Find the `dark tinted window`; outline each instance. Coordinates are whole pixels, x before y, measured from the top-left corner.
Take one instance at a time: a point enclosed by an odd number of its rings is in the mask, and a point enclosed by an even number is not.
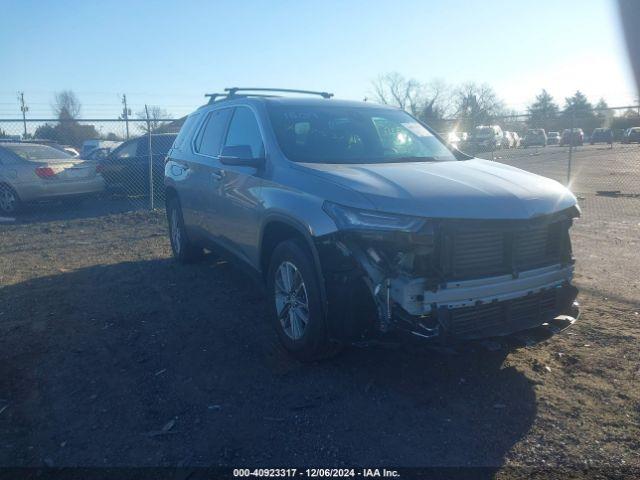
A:
[[[223,137],[231,110],[227,108],[227,109],[216,110],[210,114],[205,126],[200,132],[196,143],[198,152],[206,155],[215,156],[219,155]]]
[[[225,146],[230,146],[247,145],[251,147],[253,158],[258,158],[264,156],[264,151],[262,139],[257,121],[252,111],[248,108],[241,108],[236,108],[230,125],[225,144]]]
[[[171,134],[165,134],[161,135],[151,135],[151,146],[154,155],[166,155],[175,141],[177,135]],[[139,156],[144,155],[148,155],[148,151],[149,145],[147,136],[143,136],[138,139],[139,143],[137,154]]]

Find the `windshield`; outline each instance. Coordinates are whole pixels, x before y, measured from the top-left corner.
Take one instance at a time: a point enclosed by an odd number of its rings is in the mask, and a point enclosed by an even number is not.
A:
[[[269,113],[279,146],[283,152],[290,160],[298,162],[327,163],[380,163],[418,161],[447,161],[456,160],[452,152],[427,129],[404,111],[385,109],[322,106],[268,105]]]
[[[17,155],[23,159],[29,161],[33,161],[57,159],[68,159],[72,157],[67,153],[45,145],[22,144],[24,145],[5,145],[4,147]]]

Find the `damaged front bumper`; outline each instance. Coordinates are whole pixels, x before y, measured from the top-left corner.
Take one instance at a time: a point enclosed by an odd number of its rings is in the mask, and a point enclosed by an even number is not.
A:
[[[424,289],[424,279],[396,278],[391,281],[389,295],[394,304],[394,323],[401,328],[408,329],[412,334],[426,338],[445,337],[460,339],[474,339],[507,335],[542,325],[559,316],[569,316],[576,319],[577,313],[574,303],[578,290],[570,284],[574,266],[553,265],[519,273],[517,278],[507,275],[456,282],[449,282],[434,291]]]
[[[372,332],[385,332],[400,330],[422,339],[449,342],[507,336],[534,329],[543,329],[551,334],[557,333],[575,322],[578,317],[577,290],[571,283],[574,269],[572,260],[513,273],[463,280],[436,281],[432,278],[413,275],[409,272],[390,268],[389,262],[379,258],[385,255],[365,242],[360,242],[348,237],[334,234],[318,239],[317,243],[328,299],[329,327],[333,337],[355,340]]]
[[[488,296],[481,299],[469,297],[465,306],[443,302],[433,303],[430,312],[422,315],[411,315],[399,306],[394,311],[394,319],[396,326],[416,336],[427,339],[438,338],[449,340],[473,340],[510,335],[540,327],[548,328],[550,332],[557,333],[575,322],[579,314],[578,305],[576,301],[577,289],[568,282],[555,283],[540,285],[530,290],[509,292],[503,295]]]

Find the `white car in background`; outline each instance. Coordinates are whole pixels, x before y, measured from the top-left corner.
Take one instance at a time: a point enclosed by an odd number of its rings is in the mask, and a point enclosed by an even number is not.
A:
[[[515,147],[515,143],[513,135],[513,133],[509,131],[503,131],[503,133],[502,148],[506,149],[510,149]]]
[[[0,215],[12,215],[18,211],[22,203],[42,200],[74,198],[96,194],[104,190],[104,180],[96,171],[97,163],[74,157],[64,151],[46,145],[27,143],[8,143],[0,143]]]

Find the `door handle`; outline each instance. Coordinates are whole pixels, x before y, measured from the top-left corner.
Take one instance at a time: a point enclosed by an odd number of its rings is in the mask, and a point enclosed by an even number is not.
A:
[[[225,174],[224,170],[220,170],[218,171],[212,171],[211,176],[214,180],[219,181],[223,179],[225,175]]]

